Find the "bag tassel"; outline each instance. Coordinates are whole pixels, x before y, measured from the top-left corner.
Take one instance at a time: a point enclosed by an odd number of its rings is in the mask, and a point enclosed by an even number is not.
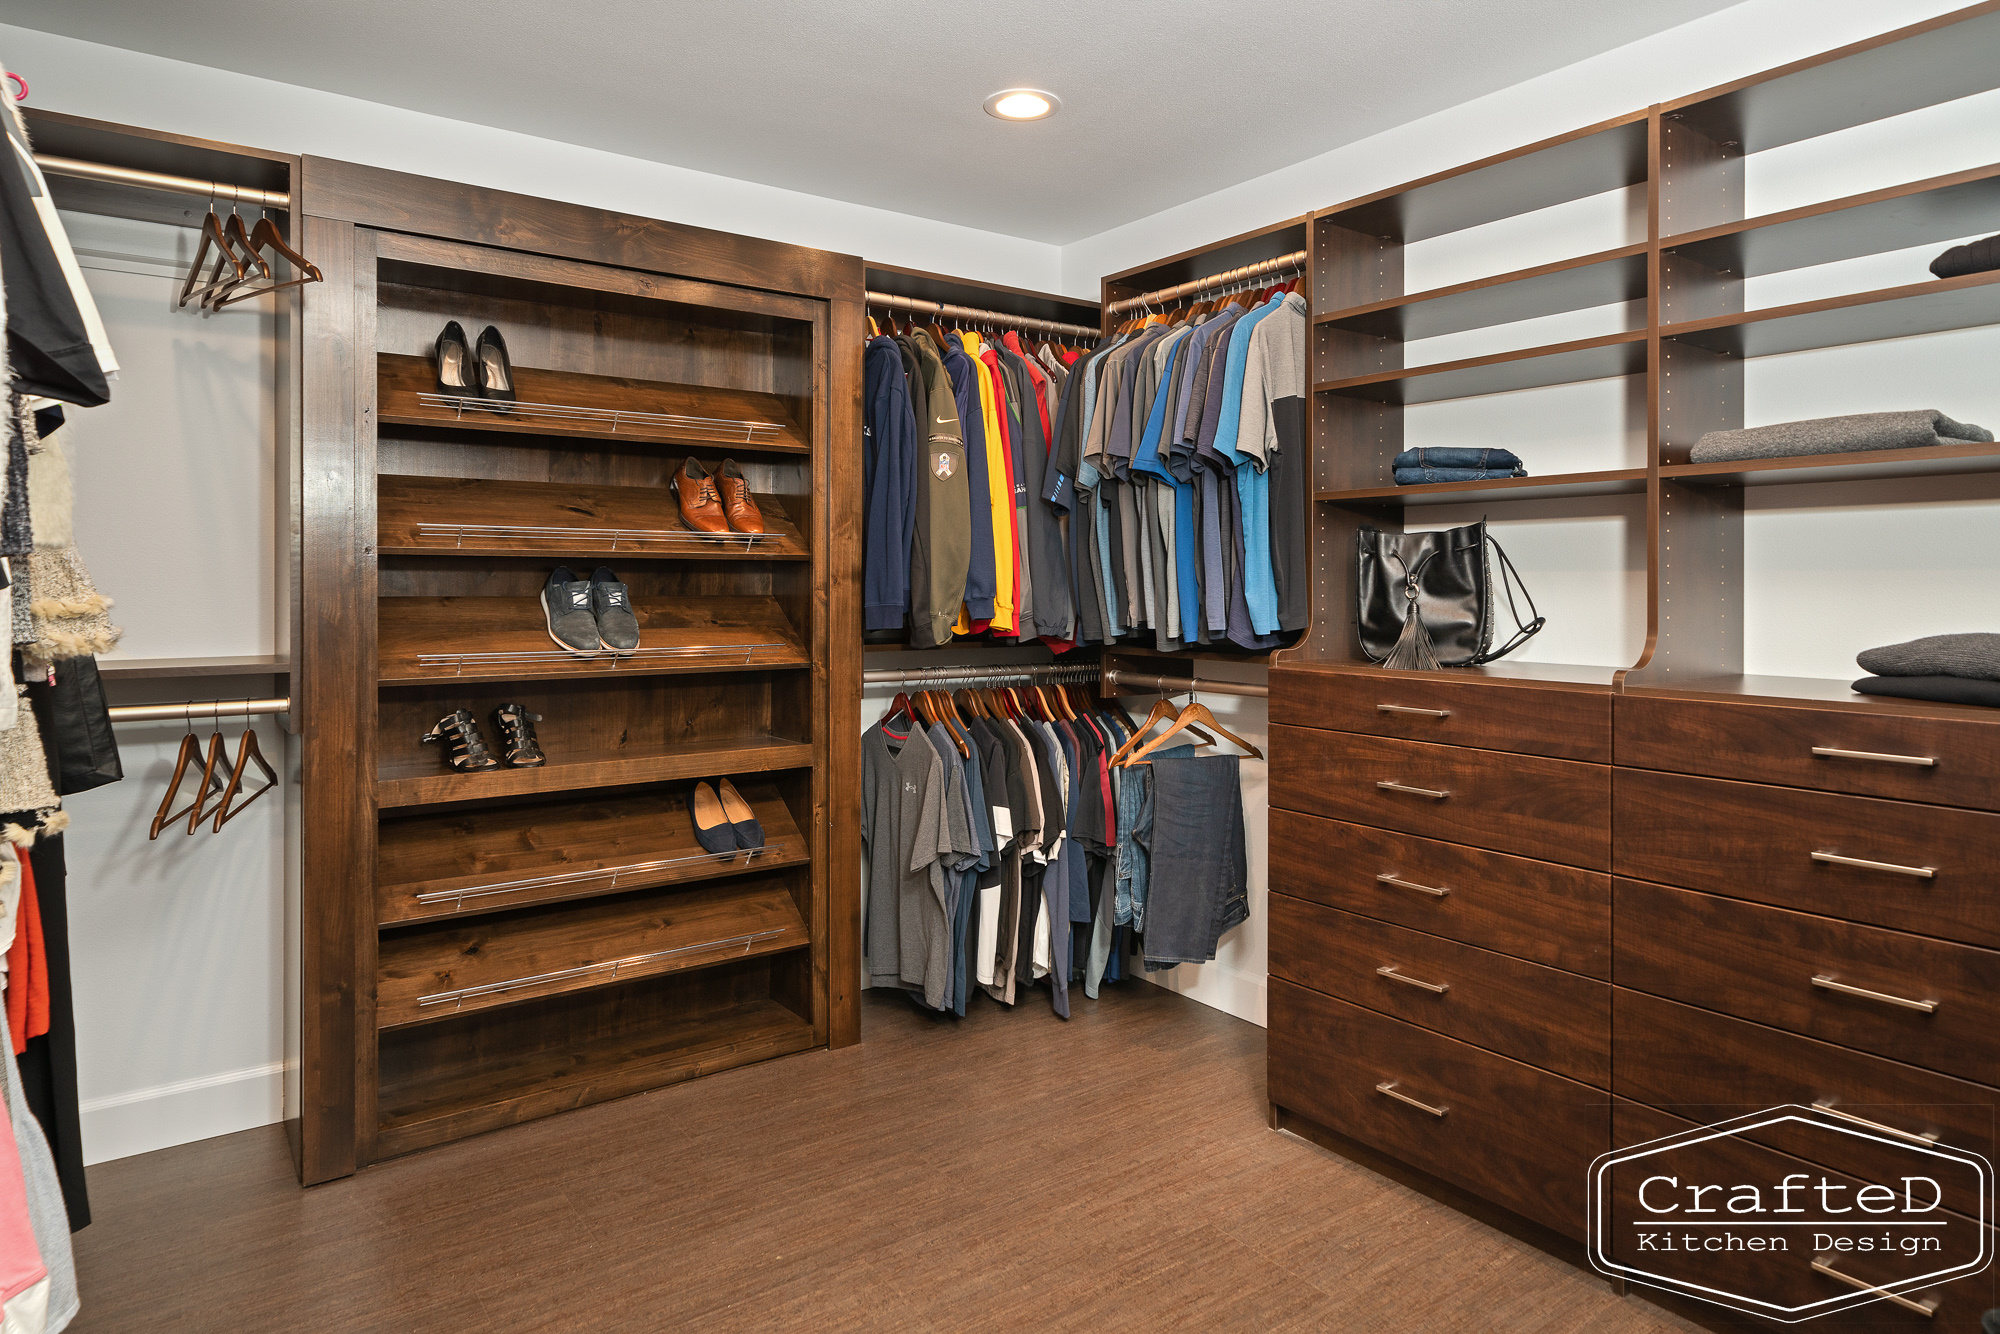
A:
[[[1390,654],[1382,664],[1385,669],[1394,670],[1425,671],[1442,670],[1436,657],[1433,642],[1418,613],[1418,601],[1413,597],[1408,600],[1404,626]]]

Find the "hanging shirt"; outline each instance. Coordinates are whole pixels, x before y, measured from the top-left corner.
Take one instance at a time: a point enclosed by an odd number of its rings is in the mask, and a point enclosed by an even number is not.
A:
[[[1236,480],[1241,526],[1243,558],[1243,596],[1249,612],[1250,628],[1260,636],[1277,631],[1275,584],[1268,541],[1268,487],[1263,473],[1255,466],[1255,457],[1239,447],[1245,369],[1251,339],[1259,325],[1278,309],[1283,298],[1276,298],[1241,318],[1231,335],[1214,448],[1237,467]]]
[[[864,628],[868,630],[901,629],[909,603],[909,574],[919,460],[916,427],[900,352],[892,339],[880,336],[869,343],[864,358]]]
[[[941,357],[951,381],[965,449],[971,547],[963,599],[969,619],[992,620],[995,588],[995,561],[985,433],[985,416],[976,372],[959,335],[949,337]]]
[[[1254,458],[1266,489],[1264,546],[1270,554],[1273,578],[1269,615],[1260,618],[1258,603],[1251,603],[1252,625],[1261,630],[1300,630],[1308,623],[1310,604],[1307,556],[1305,436],[1308,314],[1305,299],[1293,292],[1280,299],[1275,309],[1254,331],[1247,357],[1239,448]],[[1253,538],[1246,534],[1246,551]]]

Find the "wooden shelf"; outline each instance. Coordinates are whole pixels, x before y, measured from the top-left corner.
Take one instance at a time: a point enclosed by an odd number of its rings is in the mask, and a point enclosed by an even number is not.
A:
[[[1721,695],[1749,702],[1767,702],[1790,705],[1802,704],[1953,721],[1975,721],[1990,726],[2000,715],[2000,710],[1986,707],[1861,694],[1852,690],[1851,683],[1869,674],[1857,667],[1851,677],[1835,679],[1756,675],[1697,677],[1673,684],[1650,682],[1643,684],[1628,682],[1623,693],[1695,699]]]
[[[1781,272],[1947,240],[2000,227],[2000,163],[1665,238],[1661,247],[1721,273],[1746,277]]]
[[[1683,121],[1718,143],[1730,143],[1746,155],[1950,101],[2000,86],[1993,52],[2000,47],[2000,7],[1984,4],[1896,30],[1662,105],[1662,115]]]
[[[553,907],[383,935],[379,948],[376,1011],[379,1029],[444,1020],[457,1015],[653,976],[804,948],[811,942],[791,892],[781,878],[762,877],[718,883],[684,891],[630,895],[585,904]]]
[[[595,674],[649,674],[723,671],[806,666],[811,661],[795,630],[774,598],[749,596],[633,597],[632,606],[641,628],[641,650],[635,654],[584,658],[564,653],[549,637],[538,598],[396,597],[380,599],[378,615],[379,679],[385,683],[573,677]],[[646,650],[689,649],[686,655],[647,656]],[[511,661],[480,655],[524,655]]]
[[[693,448],[770,453],[809,453],[810,445],[785,399],[765,393],[521,367],[514,367],[517,397],[524,404],[558,405],[598,413],[620,412],[766,424],[777,428],[758,440],[726,429],[641,421],[613,426],[609,421],[567,419],[521,411],[470,410],[463,413],[425,402],[422,396],[438,394],[433,363],[427,357],[378,354],[379,421],[389,424],[541,436],[670,444]]]
[[[1755,357],[1963,329],[2000,322],[2000,270],[1662,326],[1660,336],[1737,357]]]
[[[533,768],[502,768],[481,773],[462,774],[449,770],[437,753],[382,761],[376,790],[378,808],[389,809],[510,796],[766,772],[812,765],[813,745],[759,733],[672,744],[575,753],[549,753],[549,763]]]
[[[805,864],[811,851],[775,786],[739,782],[736,786],[765,830],[766,851],[722,857],[707,853],[694,838],[685,791],[654,791],[575,802],[460,810],[382,822],[378,838],[376,881],[379,925],[395,926],[710,879]]]
[[[1593,380],[1637,373],[1646,369],[1646,332],[1633,332],[1543,346],[1505,353],[1315,384],[1315,392],[1406,405]]]
[[[488,1054],[473,1068],[417,1062],[399,1078],[386,1057],[379,1097],[378,1152],[388,1156],[810,1048],[816,1045],[811,1023],[772,999],[759,999],[637,1024],[630,1022],[585,1040],[524,1047],[518,1040]]]
[[[1643,243],[1320,315],[1313,323],[1386,338],[1417,340],[1645,297],[1647,246]]]
[[[1897,478],[1978,473],[2000,471],[2000,444],[1973,443],[1956,445],[1662,466],[1661,478],[1691,485],[1773,485],[1815,482],[1873,481]]]
[[[97,658],[98,675],[106,679],[180,678],[185,677],[247,675],[280,675],[290,673],[293,665],[289,657],[276,655],[158,658]]]
[[[1647,179],[1647,117],[1636,113],[1500,154],[1314,214],[1316,220],[1393,242],[1413,242],[1636,184]]]
[[[1505,501],[1564,498],[1643,493],[1647,485],[1647,472],[1644,468],[1450,483],[1437,483],[1317,492],[1314,499],[1330,503],[1400,503],[1406,506],[1459,503],[1470,500]]]
[[[522,555],[548,559],[663,557],[685,559],[810,560],[808,546],[777,495],[754,496],[767,529],[764,535],[713,536],[686,529],[671,491],[653,488],[390,475],[378,478],[378,551],[385,555]]]

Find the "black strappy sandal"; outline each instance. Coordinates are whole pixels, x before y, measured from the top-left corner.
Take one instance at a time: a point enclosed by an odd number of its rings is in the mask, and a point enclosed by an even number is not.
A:
[[[536,767],[545,764],[545,757],[540,748],[533,724],[541,720],[543,715],[530,712],[518,704],[503,704],[496,709],[492,716],[502,742],[502,756],[507,764],[514,767]]]
[[[446,763],[458,772],[478,772],[500,767],[500,761],[493,757],[479,731],[475,718],[468,710],[460,709],[444,717],[421,739],[423,743],[442,742],[445,747]]]

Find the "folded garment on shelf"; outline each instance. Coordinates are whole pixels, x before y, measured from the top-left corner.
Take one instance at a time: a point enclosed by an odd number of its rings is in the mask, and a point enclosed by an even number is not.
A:
[[[1882,677],[1951,677],[2000,682],[2000,633],[1970,632],[1925,637],[1902,643],[1868,649],[1857,655],[1857,663],[1863,670]]]
[[[1528,475],[1520,469],[1447,468],[1434,466],[1421,468],[1398,467],[1394,469],[1395,483],[1400,486],[1433,483],[1474,481],[1519,477]]]
[[[1490,472],[1500,471],[1505,475],[1526,475],[1525,472],[1502,470],[1520,470],[1523,461],[1511,451],[1500,448],[1468,447],[1427,447],[1402,450],[1391,463],[1394,469],[1467,469]]]
[[[1908,410],[1844,415],[1735,430],[1711,431],[1700,437],[1691,450],[1691,460],[1696,463],[1935,446],[1948,444],[1993,442],[1992,432],[1975,425],[1957,422],[1934,410]]]
[[[2000,682],[1953,676],[1870,676],[1854,682],[1852,688],[1859,693],[1949,703],[2000,707]]]
[[[1948,278],[2000,269],[2000,234],[1972,242],[1951,247],[1931,262],[1929,269],[1937,278]]]

